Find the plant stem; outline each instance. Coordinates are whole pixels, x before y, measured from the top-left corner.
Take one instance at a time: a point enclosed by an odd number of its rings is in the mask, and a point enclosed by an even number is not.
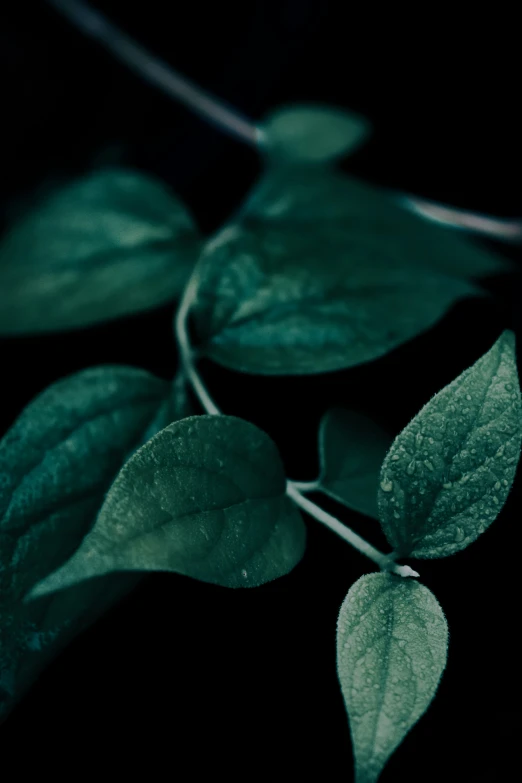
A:
[[[99,12],[92,9],[81,0],[46,0],[57,10],[69,19],[77,28],[97,41],[140,76],[223,131],[243,142],[255,147],[262,147],[264,140],[263,130],[250,120],[241,116],[239,112],[206,92],[141,46],[111,23]],[[522,242],[522,224],[521,220],[497,218],[431,202],[413,195],[391,193],[403,207],[431,221],[442,223],[450,227],[484,235],[501,241]]]
[[[407,566],[396,564],[390,555],[386,555],[378,550],[356,533],[337,519],[303,496],[297,488],[296,483],[289,481],[287,485],[287,495],[298,505],[310,515],[327,526],[331,530],[337,534],[364,555],[372,560],[383,570],[389,571],[403,577],[419,577],[418,573]]]
[[[398,200],[406,208],[428,220],[448,226],[452,228],[479,234],[507,242],[519,243],[522,239],[522,221],[515,219],[508,219],[491,216],[441,204],[415,196],[406,194]]]
[[[206,413],[218,416],[221,412],[210,396],[197,370],[187,330],[187,320],[189,309],[195,298],[197,287],[197,267],[196,267],[184,290],[175,319],[175,332],[180,354],[182,366],[187,378]]]
[[[153,55],[110,22],[99,12],[92,9],[81,0],[47,0],[51,5],[65,16],[80,30],[96,40],[139,75],[213,124],[244,142],[257,147],[262,137],[262,132],[250,121],[240,116],[237,110],[228,107],[222,102],[204,91],[185,77],[178,73],[169,65]]]
[[[408,566],[399,565],[395,563],[392,556],[386,555],[378,550],[340,521],[303,496],[302,492],[312,491],[318,487],[318,482],[295,482],[288,479],[286,487],[286,494],[299,506],[317,520],[321,522],[363,554],[372,560],[383,570],[389,571],[403,577],[416,577],[420,575]],[[190,308],[196,296],[198,272],[197,266],[185,288],[175,319],[175,332],[180,354],[182,369],[193,390],[206,413],[212,415],[221,415],[221,412],[210,396],[197,370],[187,330],[187,321]]]
[[[303,482],[299,482],[293,481],[291,482],[295,489],[302,493],[314,492],[315,491],[320,491],[320,485],[319,481]]]

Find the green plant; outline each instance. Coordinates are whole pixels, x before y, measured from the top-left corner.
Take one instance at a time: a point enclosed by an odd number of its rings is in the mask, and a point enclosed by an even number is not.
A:
[[[380,191],[336,172],[327,163],[360,142],[366,127],[338,110],[309,107],[284,109],[268,118],[258,137],[267,166],[259,184],[232,222],[207,241],[201,237],[184,207],[162,185],[144,174],[118,169],[102,169],[52,195],[11,229],[0,249],[0,329],[5,335],[71,329],[144,309],[181,297],[174,325],[181,363],[171,385],[133,367],[92,367],[55,383],[28,405],[0,443],[0,716],[5,717],[55,653],[134,585],[143,571],[171,571],[225,587],[254,587],[288,573],[303,556],[306,532],[300,510],[326,525],[378,565],[382,573],[363,576],[349,590],[340,611],[337,635],[338,674],[350,721],[358,783],[376,781],[386,761],[431,702],[446,663],[448,628],[434,594],[415,580],[418,572],[396,560],[446,557],[468,546],[496,519],[512,486],[521,449],[522,425],[513,333],[506,330],[484,356],[431,399],[391,444],[373,421],[348,411],[327,411],[320,430],[321,473],[315,483],[288,480],[276,444],[254,424],[220,412],[198,374],[200,357],[247,374],[300,376],[340,370],[374,360],[433,326],[462,297],[486,295],[474,279],[509,268],[504,260],[405,212]],[[378,520],[393,551],[385,555],[305,496],[317,489]]]

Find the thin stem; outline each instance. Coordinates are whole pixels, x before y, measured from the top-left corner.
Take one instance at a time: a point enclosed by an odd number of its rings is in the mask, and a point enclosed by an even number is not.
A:
[[[241,116],[239,112],[206,92],[141,46],[111,23],[99,12],[92,9],[81,0],[46,0],[57,10],[69,19],[77,28],[97,41],[140,76],[205,119],[241,141],[255,147],[261,147],[265,139],[263,130],[251,121]],[[426,219],[471,232],[479,233],[501,241],[522,242],[522,221],[492,217],[425,200],[413,195],[392,193],[403,207],[420,215]]]
[[[301,482],[291,481],[292,486],[297,490],[302,493],[306,493],[310,492],[319,491],[320,489],[320,485],[319,481]]]
[[[187,328],[187,320],[189,309],[195,298],[197,287],[197,266],[185,288],[175,319],[175,332],[180,354],[182,366],[186,376],[206,413],[219,416],[221,412],[210,396],[197,370],[194,360],[193,352],[190,343]]]
[[[440,204],[412,195],[406,195],[398,200],[410,210],[432,221],[458,229],[477,233],[508,242],[520,242],[522,238],[522,224],[521,220],[494,217]]]
[[[363,554],[374,562],[383,570],[389,571],[403,577],[416,577],[420,575],[408,566],[399,565],[394,562],[392,557],[381,552],[344,524],[302,495],[293,482],[289,481],[287,485],[286,493],[297,505],[314,518],[321,522]]]
[[[52,6],[66,17],[85,34],[95,39],[120,60],[142,77],[207,120],[244,142],[256,147],[262,138],[262,132],[250,121],[240,116],[238,112],[204,91],[185,77],[178,73],[169,65],[156,57],[111,23],[99,12],[92,9],[85,3],[80,0],[47,0]]]

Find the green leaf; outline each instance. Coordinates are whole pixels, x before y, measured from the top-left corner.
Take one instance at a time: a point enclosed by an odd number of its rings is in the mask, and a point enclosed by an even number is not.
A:
[[[143,434],[168,394],[168,384],[144,371],[130,367],[108,365],[88,369],[54,383],[35,398],[24,410],[0,443],[0,532],[2,544],[2,562],[10,564],[9,573],[3,575],[2,585],[11,594],[20,597],[36,582],[70,556],[94,519],[105,494],[129,452],[139,445]]]
[[[334,107],[311,104],[280,107],[268,115],[261,127],[266,153],[272,157],[304,162],[317,163],[332,160],[358,148],[370,133],[370,123],[362,116]]]
[[[336,408],[327,412],[322,419],[319,432],[319,450],[321,470],[319,480],[320,489],[338,501],[359,512],[378,519],[377,498],[380,469],[392,439],[372,420],[357,412]]]
[[[77,328],[148,309],[167,303],[179,295],[191,271],[201,245],[194,223],[183,205],[158,181],[136,171],[111,168],[94,172],[50,195],[11,228],[0,245],[0,334],[9,335]]]
[[[459,298],[478,293],[477,289],[467,282],[436,274],[388,264],[388,259],[370,254],[361,264],[361,258],[346,245],[345,238],[302,225],[297,230],[266,224],[251,223],[226,228],[206,246],[199,263],[199,274],[194,313],[200,353],[229,368],[244,372],[266,374],[309,374],[343,369],[378,358],[434,325]]]
[[[388,574],[370,574],[362,577],[351,587],[341,607],[337,632],[337,658],[338,674],[350,724],[355,764],[355,783],[374,783],[391,755],[428,707],[434,696],[447,659],[448,632],[445,617],[434,595],[418,582]]]
[[[410,555],[422,558],[432,558],[450,555],[466,547],[485,531],[498,515],[512,486],[520,454],[522,435],[521,401],[516,364],[514,334],[506,330],[489,351],[429,401],[394,441],[382,467],[378,500],[381,523],[388,540],[400,556]]]
[[[122,469],[108,494],[95,525],[72,558],[61,568],[38,585],[32,595],[41,595],[98,575],[118,570],[173,571],[207,582],[229,587],[254,587],[286,574],[301,560],[305,544],[305,527],[297,509],[286,495],[285,473],[276,446],[266,434],[250,423],[234,417],[206,415],[186,418],[167,427],[136,452]]]
[[[294,227],[299,231],[313,224],[315,228],[329,234],[344,235],[347,248],[358,265],[370,264],[376,256],[392,266],[398,264],[438,271],[451,276],[473,278],[511,270],[513,266],[508,260],[489,251],[452,230],[425,220],[409,212],[397,203],[383,190],[358,179],[320,168],[276,165],[269,166],[243,207],[242,213],[245,217]]]
[[[21,599],[34,584],[65,562],[77,548],[93,523],[107,491],[123,462],[136,447],[166,422],[189,412],[188,401],[183,398],[179,380],[175,381],[173,393],[169,395],[169,384],[139,369],[108,365],[82,371],[55,383],[35,398],[22,413],[0,442],[0,719],[4,718],[46,664],[70,639],[94,620],[137,583],[136,575],[120,575],[98,579],[26,605]]]

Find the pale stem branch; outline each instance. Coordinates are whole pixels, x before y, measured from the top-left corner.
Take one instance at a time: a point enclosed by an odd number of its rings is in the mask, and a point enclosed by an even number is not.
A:
[[[181,362],[187,379],[206,413],[220,416],[221,412],[212,399],[207,390],[197,370],[187,330],[187,319],[190,307],[194,300],[197,288],[197,266],[185,288],[175,319],[175,333],[180,353]]]
[[[509,219],[490,216],[436,203],[413,195],[406,195],[398,201],[411,211],[431,221],[462,230],[484,235],[494,239],[509,242],[520,242],[522,238],[522,221],[515,219]]]
[[[320,483],[317,479],[317,481],[305,482],[299,482],[293,481],[291,482],[295,489],[300,492],[305,493],[317,491],[320,491]]]
[[[391,556],[381,552],[344,524],[302,495],[293,482],[289,481],[287,485],[287,494],[299,507],[333,531],[361,553],[373,561],[382,569],[403,577],[417,577],[420,575],[408,566],[396,564]]]

